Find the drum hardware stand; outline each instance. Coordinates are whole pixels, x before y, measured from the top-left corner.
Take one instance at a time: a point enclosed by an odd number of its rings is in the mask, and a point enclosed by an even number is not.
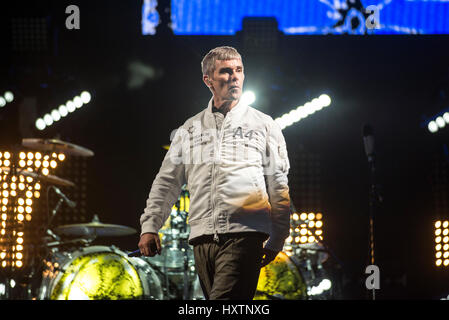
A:
[[[183,298],[184,300],[188,300],[189,299],[188,295],[190,290],[189,289],[189,276],[188,255],[187,250],[184,250],[184,261],[183,284],[184,285],[183,292]]]

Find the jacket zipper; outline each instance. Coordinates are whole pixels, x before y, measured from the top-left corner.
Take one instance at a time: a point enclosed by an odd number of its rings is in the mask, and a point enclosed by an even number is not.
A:
[[[212,192],[213,200],[212,202],[213,206],[213,210],[212,215],[213,213],[214,233],[214,239],[213,237],[214,242],[218,243],[219,239],[217,227],[218,224],[216,215],[214,214],[215,212],[215,204],[216,190],[215,182],[216,184],[215,173],[215,158],[214,161],[212,165],[213,175],[212,173],[213,184],[212,182],[213,188],[213,194]],[[224,130],[225,124],[227,117],[225,116],[222,123],[220,132],[218,145],[217,152],[218,156],[221,157],[221,147],[224,134]]]

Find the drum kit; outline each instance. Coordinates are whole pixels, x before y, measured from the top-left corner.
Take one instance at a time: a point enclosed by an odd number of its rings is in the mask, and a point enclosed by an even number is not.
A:
[[[13,168],[1,168],[7,174],[25,175],[56,189],[61,199],[52,211],[40,244],[43,250],[34,261],[28,277],[34,279],[26,284],[25,294],[20,294],[21,298],[37,300],[105,300],[126,299],[203,300],[204,298],[195,269],[192,247],[188,243],[190,228],[188,222],[188,206],[189,196],[186,184],[182,188],[181,194],[171,213],[160,234],[163,249],[160,255],[152,257],[139,256],[138,251],[133,252],[120,249],[113,245],[93,245],[94,240],[105,237],[116,237],[136,234],[136,230],[128,226],[101,223],[96,214],[91,222],[85,223],[62,225],[50,228],[51,222],[63,201],[71,202],[56,186],[74,187],[75,183],[59,177]],[[299,248],[298,254],[291,255],[281,252],[272,263],[262,268],[255,299],[310,299],[311,279],[316,277],[311,265],[321,265],[323,257],[316,258],[320,248]],[[23,139],[23,146],[44,152],[86,157],[94,156],[93,152],[85,148],[56,139]],[[10,287],[10,280],[6,278],[3,297],[0,290],[0,299],[15,299]]]
[[[28,278],[34,278],[26,284],[25,293],[15,294],[11,287],[11,278],[3,279],[5,284],[0,283],[0,299],[16,299],[17,297],[36,300],[105,300],[123,299],[204,299],[194,267],[193,250],[187,241],[189,233],[188,216],[185,205],[188,200],[188,191],[184,185],[178,202],[174,205],[170,216],[160,234],[163,247],[162,254],[154,257],[134,256],[128,251],[120,249],[113,245],[94,245],[94,240],[109,237],[118,237],[136,234],[136,229],[127,226],[102,223],[96,214],[89,223],[61,225],[51,228],[51,222],[58,212],[60,205],[65,201],[71,206],[77,205],[67,198],[58,187],[75,187],[74,182],[52,175],[13,167],[1,167],[3,174],[30,177],[54,189],[61,198],[51,213],[45,227],[45,232],[39,244],[41,248],[29,272]],[[22,146],[45,153],[62,153],[68,156],[89,157],[95,155],[92,151],[83,147],[56,139],[23,139]],[[2,295],[1,288],[2,284],[4,289]]]

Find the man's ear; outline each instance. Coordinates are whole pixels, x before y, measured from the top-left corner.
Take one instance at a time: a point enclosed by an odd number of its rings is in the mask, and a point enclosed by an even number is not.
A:
[[[212,82],[210,80],[208,75],[204,75],[203,78],[203,80],[207,87],[208,85],[209,89],[212,85]]]

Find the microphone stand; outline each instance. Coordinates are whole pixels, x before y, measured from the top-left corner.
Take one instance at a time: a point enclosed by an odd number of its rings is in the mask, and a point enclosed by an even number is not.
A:
[[[375,255],[374,226],[375,206],[383,202],[383,199],[378,189],[378,185],[376,179],[376,170],[373,156],[369,157],[368,156],[370,168],[370,179],[371,183],[369,195],[369,254],[370,264],[373,265],[375,264]],[[375,300],[375,287],[372,290],[372,300]]]

